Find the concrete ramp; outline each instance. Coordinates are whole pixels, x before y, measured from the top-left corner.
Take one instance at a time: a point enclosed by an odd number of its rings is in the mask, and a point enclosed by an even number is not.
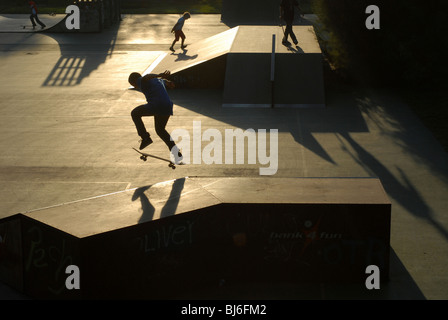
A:
[[[170,70],[178,87],[222,87],[225,68],[225,56],[231,49],[233,42],[238,31],[238,26],[203,40],[196,43],[190,44],[186,48],[182,50],[179,43],[175,44],[177,49],[173,54],[172,51],[164,53],[145,70],[142,75],[150,73],[161,73],[166,70]]]
[[[189,45],[185,50],[177,49],[175,53],[167,52],[162,54],[143,74],[152,73],[159,73],[170,70],[179,87],[223,88],[223,107],[325,107],[325,100],[322,63],[322,53],[312,26],[296,26],[294,30],[299,41],[297,47],[287,47],[281,44],[283,29],[279,26],[249,26],[245,25],[235,27],[214,36]]]
[[[78,29],[67,28],[66,20],[69,18],[71,14],[67,14],[60,22],[49,28],[43,29],[42,32],[47,33],[84,33],[101,32],[103,28],[102,21],[101,13],[97,10],[90,10],[80,9],[80,28]]]
[[[43,29],[42,32],[55,33],[91,33],[100,32],[105,28],[107,28],[120,21],[120,1],[110,0],[100,0],[96,1],[86,0],[76,0],[72,2],[79,8],[80,20],[80,25],[79,29],[67,28],[66,22],[72,13],[67,14],[60,22],[50,28]]]
[[[379,267],[383,281],[388,279],[389,261],[391,205],[378,178],[317,178],[215,177],[187,177],[129,190],[41,209],[0,220],[0,280],[31,297],[40,298],[73,299],[121,298],[142,299],[151,298],[164,299],[206,288],[211,291],[219,289],[220,283],[264,283],[268,282],[305,283],[357,283],[364,287],[366,266],[374,264]],[[66,268],[73,265],[79,267],[80,289],[68,288]]]
[[[240,26],[239,31],[227,59],[223,99],[223,106],[228,107],[316,107],[320,108],[325,106],[325,98],[322,63],[322,53],[312,26],[297,26],[293,28],[299,42],[297,46],[286,47],[282,44],[283,30],[280,26]]]
[[[228,53],[231,49],[233,42],[238,31],[238,27],[236,27],[195,43],[189,45],[184,49],[179,49],[180,43],[176,43],[176,51],[173,53],[167,52],[160,56],[158,60],[151,64],[149,68],[142,74],[144,75],[150,73],[160,73],[166,70],[170,70],[174,74],[186,69],[206,62]]]
[[[81,33],[100,32],[102,29],[102,25],[100,21],[100,15],[98,11],[90,10],[81,10],[80,21],[80,29],[68,29],[66,26],[66,21],[69,15],[65,14],[59,14],[53,15],[43,14],[39,15],[39,19],[47,26],[43,29],[38,24],[33,30],[29,16],[30,15],[18,14],[0,15],[0,32],[9,33],[31,32],[38,33]]]
[[[25,33],[44,32],[52,28],[60,23],[64,18],[66,14],[56,14],[52,15],[46,14],[40,14],[39,18],[46,26],[43,30],[38,24],[33,30],[29,14],[0,14],[0,33]]]

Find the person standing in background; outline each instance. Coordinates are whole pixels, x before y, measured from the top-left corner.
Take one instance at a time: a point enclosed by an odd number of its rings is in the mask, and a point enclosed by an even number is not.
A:
[[[293,31],[294,12],[295,8],[294,7],[300,8],[297,0],[282,0],[280,6],[280,19],[285,21],[286,23],[286,27],[284,31],[284,36],[282,42],[283,45],[290,45],[289,40],[288,42],[288,37],[289,35],[296,46],[298,43],[297,39]]]

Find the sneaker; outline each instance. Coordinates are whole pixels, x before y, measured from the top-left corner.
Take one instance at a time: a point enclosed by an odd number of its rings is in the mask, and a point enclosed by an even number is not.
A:
[[[172,46],[168,49],[171,50],[173,52],[175,52],[175,50]]]
[[[174,160],[173,162],[178,165],[184,164],[182,163],[183,157],[183,156],[181,152],[179,150],[177,146],[174,146],[171,151],[172,156],[173,154]]]
[[[290,42],[286,40],[282,40],[282,44],[286,46],[290,46],[292,44]]]
[[[186,45],[182,45],[181,48],[182,49],[186,48],[188,46]]]
[[[174,163],[178,165],[182,165],[185,164],[181,161],[183,161],[183,155],[179,152],[177,156],[174,156],[175,160],[174,158]]]
[[[154,142],[152,140],[150,137],[147,137],[143,139],[142,138],[141,143],[139,149],[140,150],[144,149],[145,148]]]

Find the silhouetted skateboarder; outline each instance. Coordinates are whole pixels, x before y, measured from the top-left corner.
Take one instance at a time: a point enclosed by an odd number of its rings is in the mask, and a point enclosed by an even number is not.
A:
[[[155,131],[168,147],[170,151],[173,154],[176,164],[182,160],[182,155],[179,149],[175,144],[170,135],[165,128],[170,116],[173,115],[173,104],[167,92],[166,88],[173,89],[175,86],[174,82],[167,79],[170,75],[170,70],[160,74],[148,74],[142,77],[140,73],[135,72],[131,73],[128,79],[129,83],[136,89],[144,94],[148,103],[138,106],[132,110],[131,115],[133,121],[136,127],[138,134],[142,139],[139,149],[141,150],[147,147],[153,142],[142,120],[142,116],[154,116]]]
[[[187,46],[184,44],[186,37],[182,30],[184,25],[185,21],[190,18],[190,13],[186,11],[173,27],[170,33],[174,33],[175,37],[175,38],[170,48],[170,50],[174,52],[175,51],[174,47],[175,43],[181,39],[181,48],[183,49]]]
[[[31,9],[31,13],[30,18],[33,28],[33,30],[36,26],[36,22],[40,25],[42,29],[46,27],[46,25],[39,20],[38,16],[38,12],[36,4],[34,1],[28,1],[29,4]]]

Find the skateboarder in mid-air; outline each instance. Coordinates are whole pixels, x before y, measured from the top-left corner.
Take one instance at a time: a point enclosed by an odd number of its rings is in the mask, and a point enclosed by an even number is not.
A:
[[[175,144],[170,135],[165,128],[170,116],[173,115],[173,104],[165,88],[172,89],[175,87],[175,83],[167,79],[170,75],[170,70],[163,73],[159,74],[148,74],[144,76],[136,72],[131,73],[128,79],[129,83],[136,89],[144,94],[148,103],[138,106],[132,110],[131,115],[133,121],[136,127],[138,134],[142,139],[139,149],[141,150],[148,146],[153,142],[142,120],[143,116],[154,116],[155,130],[157,134],[165,143],[173,155],[176,163],[182,161],[182,155],[179,149]]]
[[[186,46],[184,44],[186,37],[182,30],[184,25],[185,21],[186,20],[190,18],[190,13],[186,11],[173,27],[170,33],[174,33],[175,37],[175,38],[170,48],[170,50],[174,52],[175,51],[174,46],[176,42],[180,39],[181,39],[181,47],[183,50]]]
[[[289,35],[296,46],[298,43],[297,39],[293,31],[294,12],[295,8],[293,7],[297,7],[299,10],[299,5],[297,0],[282,0],[280,6],[280,19],[285,21],[286,23],[286,27],[284,31],[284,36],[282,42],[283,45],[287,46],[291,45],[290,44],[288,40]]]

